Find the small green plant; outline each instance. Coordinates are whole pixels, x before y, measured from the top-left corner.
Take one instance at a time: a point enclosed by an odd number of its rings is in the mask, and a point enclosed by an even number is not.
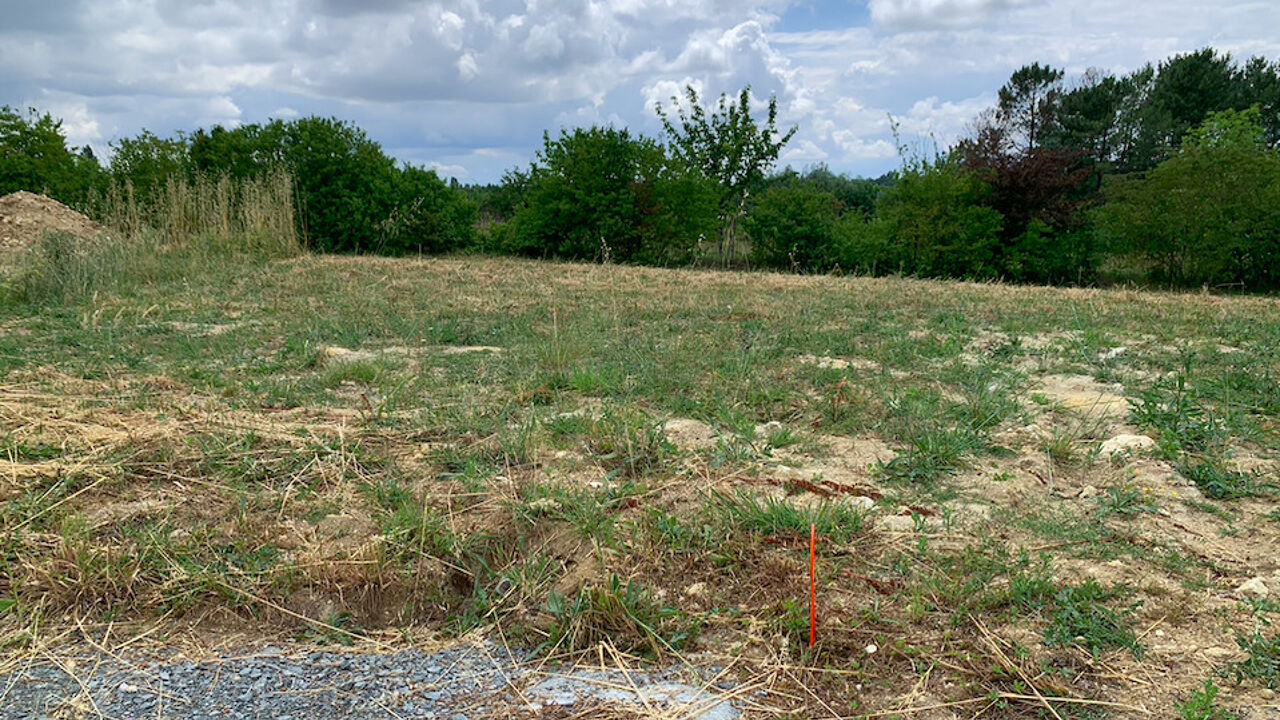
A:
[[[782,601],[781,612],[777,614],[777,626],[782,633],[793,638],[807,638],[810,627],[809,605],[790,599]]]
[[[678,451],[664,435],[661,424],[638,412],[607,411],[598,419],[588,420],[584,436],[585,442],[596,462],[615,476],[634,479],[658,472],[665,468],[676,455]]]
[[[1174,377],[1172,383],[1163,381],[1143,392],[1140,400],[1132,403],[1131,416],[1136,423],[1155,431],[1160,453],[1175,466],[1182,475],[1192,481],[1211,499],[1225,500],[1256,496],[1274,491],[1276,485],[1264,481],[1256,474],[1240,472],[1229,467],[1225,459],[1229,457],[1233,426],[1241,422],[1228,423],[1225,418],[1214,414],[1201,399],[1200,394],[1187,384],[1192,359],[1189,355],[1183,358],[1183,370]]]
[[[1188,385],[1189,359],[1185,359],[1183,371],[1175,375],[1170,386],[1169,381],[1162,381],[1143,392],[1138,401],[1131,401],[1131,416],[1137,425],[1156,431],[1159,446],[1167,453],[1178,450],[1193,453],[1211,452],[1219,448],[1229,437],[1222,423],[1200,403],[1198,394]]]
[[[680,518],[659,508],[651,508],[643,522],[652,536],[660,545],[667,547],[676,552],[683,552],[711,547],[714,541],[711,525],[688,523]]]
[[[1044,439],[1042,446],[1044,451],[1053,463],[1060,466],[1070,466],[1077,460],[1075,438],[1070,434],[1059,429],[1055,429],[1051,435]]]
[[[445,520],[437,511],[424,501],[419,501],[393,478],[384,478],[379,482],[367,485],[365,489],[384,510],[381,523],[383,535],[389,540],[387,547],[392,549],[406,561],[411,563],[422,557],[458,558],[465,545],[463,539],[451,532]]]
[[[837,542],[847,541],[861,532],[866,512],[838,502],[823,502],[815,506],[798,506],[785,499],[770,497],[760,498],[750,491],[740,490],[734,497],[717,491],[712,493],[715,509],[725,526],[762,535],[787,535],[808,537],[812,525],[818,533]]]
[[[1122,487],[1112,487],[1094,500],[1099,506],[1097,514],[1100,519],[1112,516],[1132,517],[1144,513],[1157,513],[1157,508],[1141,489],[1126,485]]]
[[[546,609],[554,623],[542,648],[552,651],[580,651],[607,640],[624,652],[646,652],[657,659],[679,649],[695,629],[678,610],[659,604],[645,588],[629,580],[625,583],[614,573],[605,584],[584,587],[572,600],[553,590],[549,595]]]
[[[1186,701],[1177,704],[1180,720],[1236,720],[1237,716],[1217,706],[1214,701],[1220,689],[1210,680],[1206,680],[1202,688],[1194,691]]]
[[[1221,459],[1212,457],[1203,458],[1186,458],[1175,466],[1182,475],[1196,484],[1205,495],[1216,500],[1227,500],[1251,497],[1267,494],[1275,490],[1275,484],[1264,480],[1256,473],[1246,473],[1228,468]]]
[[[319,646],[336,644],[346,646],[350,646],[354,644],[350,628],[353,624],[351,614],[344,612],[339,612],[330,615],[323,624],[308,625],[301,635],[302,639],[310,641]]]
[[[945,475],[951,475],[967,465],[967,456],[985,447],[985,442],[966,428],[948,428],[928,431],[911,438],[907,451],[880,467],[887,479],[906,483],[931,485]]]
[[[1280,633],[1269,639],[1264,638],[1260,633],[1256,632],[1253,636],[1238,636],[1237,641],[1240,648],[1248,654],[1248,659],[1233,663],[1225,670],[1239,682],[1249,678],[1255,680],[1264,687],[1274,690],[1280,689]]]
[[[1082,583],[1063,587],[1055,595],[1053,601],[1054,608],[1049,627],[1044,632],[1046,645],[1076,645],[1086,648],[1097,658],[1103,650],[1113,648],[1124,648],[1129,650],[1135,658],[1142,658],[1142,648],[1130,626],[1132,611],[1128,609],[1118,611],[1105,605],[1118,593],[1103,588],[1091,578]]]
[[[326,369],[321,378],[321,384],[327,388],[335,388],[347,382],[369,385],[373,384],[383,372],[384,368],[380,363],[370,360],[354,360],[336,363]]]
[[[631,482],[615,485],[607,485],[596,491],[568,489],[562,487],[540,484],[529,485],[522,489],[519,500],[510,505],[517,518],[531,526],[543,518],[568,523],[577,529],[581,535],[606,545],[612,545],[617,537],[616,512],[634,504],[634,497],[644,491],[641,487]]]

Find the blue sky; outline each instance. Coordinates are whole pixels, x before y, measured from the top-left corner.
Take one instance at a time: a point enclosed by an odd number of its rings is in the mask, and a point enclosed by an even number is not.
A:
[[[1117,2],[1113,0],[525,0],[100,0],[0,1],[0,104],[36,107],[62,117],[70,140],[109,155],[111,141],[148,129],[161,135],[213,124],[232,125],[311,114],[332,115],[358,123],[393,156],[468,182],[496,181],[506,169],[532,160],[545,129],[609,123],[656,136],[661,131],[652,107],[691,83],[710,99],[750,84],[760,100],[777,95],[783,123],[800,127],[782,161],[798,168],[821,162],[838,172],[875,176],[898,165],[891,128],[895,121],[907,139],[932,137],[944,146],[963,134],[976,114],[993,103],[997,89],[1018,66],[1038,60],[1066,70],[1070,80],[1092,66],[1117,73],[1209,44],[1242,58],[1257,54],[1280,60],[1280,3],[1264,0]]]

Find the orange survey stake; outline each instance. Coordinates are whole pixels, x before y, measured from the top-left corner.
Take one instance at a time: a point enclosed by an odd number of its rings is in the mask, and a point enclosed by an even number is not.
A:
[[[809,647],[811,648],[815,645],[816,639],[816,524],[811,524],[810,551],[810,621]]]

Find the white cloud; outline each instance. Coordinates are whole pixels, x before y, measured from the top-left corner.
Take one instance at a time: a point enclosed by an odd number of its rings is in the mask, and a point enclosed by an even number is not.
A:
[[[868,6],[872,20],[877,24],[896,29],[914,30],[963,27],[983,22],[1006,10],[1029,4],[1028,0],[870,0]]]
[[[457,67],[459,76],[464,82],[474,79],[479,73],[478,65],[474,56],[469,53],[465,53],[457,60]]]
[[[62,129],[67,139],[68,144],[72,146],[99,145],[104,138],[100,122],[90,111],[87,103],[82,99],[56,92],[45,92],[37,99],[28,100],[24,105],[37,107],[62,120]]]

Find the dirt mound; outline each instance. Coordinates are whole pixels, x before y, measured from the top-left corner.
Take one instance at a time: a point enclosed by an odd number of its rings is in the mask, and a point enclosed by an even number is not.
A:
[[[51,198],[25,191],[20,191],[0,197],[0,253],[13,252],[30,246],[36,242],[45,231],[65,231],[81,237],[91,238],[97,236],[102,229],[101,225]]]

